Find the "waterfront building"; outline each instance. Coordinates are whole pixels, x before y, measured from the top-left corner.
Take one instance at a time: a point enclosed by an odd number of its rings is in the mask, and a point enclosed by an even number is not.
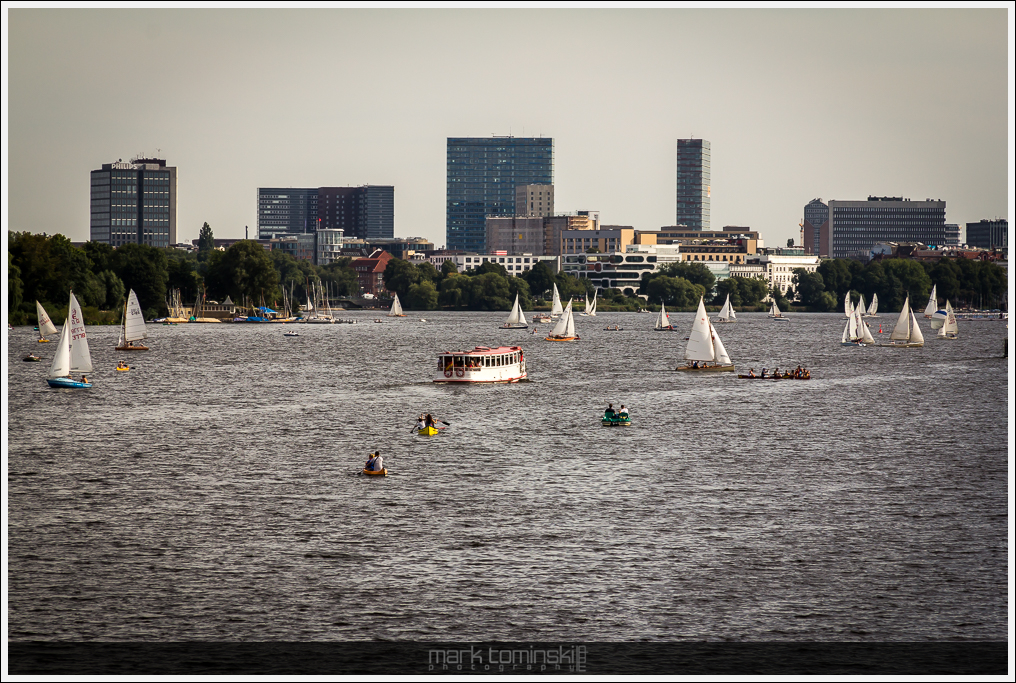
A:
[[[323,229],[342,229],[346,236],[367,239],[394,239],[394,187],[385,185],[366,185],[357,187],[318,187],[318,228]]]
[[[356,271],[361,293],[368,293],[376,297],[385,291],[384,287],[383,274],[388,262],[393,257],[382,249],[376,249],[369,256],[355,259],[349,265]]]
[[[250,241],[258,244],[268,251],[272,250],[272,244],[271,239],[256,239],[236,238],[213,238],[213,249],[220,251],[225,251],[237,243],[243,241]],[[193,238],[192,245],[196,248],[199,246],[200,238]]]
[[[623,252],[626,247],[634,242],[634,228],[627,226],[602,226],[598,229],[567,230],[561,231],[560,254],[564,255],[569,254],[585,253],[591,249],[595,249],[602,253],[608,253]]]
[[[341,258],[342,254],[344,239],[344,230],[340,229],[326,229],[322,228],[317,230],[313,237],[313,262],[319,266],[325,266]]]
[[[117,247],[131,243],[162,247],[177,243],[177,168],[167,166],[165,159],[147,158],[135,158],[128,162],[119,161],[103,165],[90,173],[90,240]]]
[[[819,198],[815,198],[804,207],[804,216],[802,224],[802,240],[806,254],[819,255],[820,247],[823,243],[822,238],[823,230],[828,231],[829,206]]]
[[[395,238],[381,239],[371,238],[364,240],[364,244],[374,248],[380,248],[391,254],[392,257],[406,260],[417,252],[434,250],[434,244],[425,238],[419,237],[410,237],[406,238]]]
[[[771,290],[775,285],[780,287],[781,292],[785,294],[793,284],[794,270],[801,268],[808,272],[816,272],[820,261],[818,256],[805,253],[805,249],[798,247],[791,248],[766,248],[756,257],[758,265],[762,267],[762,275]],[[748,261],[753,262],[754,258]]]
[[[446,231],[446,244],[449,249],[482,252],[486,251],[486,217],[491,216],[512,216],[524,213],[516,210],[516,189],[522,185],[553,185],[553,138],[517,138],[509,136],[486,138],[447,138]]]
[[[545,220],[542,216],[531,215],[529,216],[488,216],[486,220],[486,240],[487,250],[491,252],[502,251],[511,254],[523,253],[543,255],[545,250]]]
[[[544,218],[544,242],[543,253],[547,255],[561,255],[561,236],[564,231],[573,230],[600,230],[599,211],[593,211],[585,210],[568,213],[562,213]]]
[[[600,288],[617,288],[630,297],[638,292],[643,274],[657,271],[662,266],[680,261],[681,257],[681,245],[656,245],[628,244],[623,251],[600,254],[566,254],[561,256],[564,271],[573,276],[588,279],[593,286]]]
[[[757,249],[765,246],[758,232],[746,226],[724,226],[721,230],[709,231],[694,231],[683,225],[676,226],[665,226],[655,230],[637,230],[635,234],[635,242],[641,244],[682,244],[705,239],[719,239],[723,240],[741,238],[753,240]]]
[[[701,231],[710,229],[710,208],[711,188],[710,183],[711,147],[709,141],[700,139],[677,139],[676,224],[687,226],[690,230]]]
[[[971,247],[979,247],[985,249],[1007,249],[1008,243],[1008,229],[1007,219],[996,219],[992,220],[983,219],[975,223],[969,221],[966,225],[966,244]]]
[[[961,229],[959,224],[947,224],[945,226],[945,239],[944,246],[952,248],[960,247],[961,242]]]
[[[274,236],[285,234],[302,234],[314,232],[317,228],[318,210],[318,188],[258,188],[258,238],[264,240],[270,239]]]
[[[536,266],[538,262],[543,262],[555,273],[560,270],[560,256],[554,256],[530,254],[510,254],[504,251],[498,251],[487,253],[463,253],[447,255],[436,255],[431,258],[431,262],[439,269],[445,260],[451,260],[455,262],[460,272],[476,269],[486,262],[496,263],[504,267],[510,276],[518,276]]]
[[[873,246],[881,242],[919,242],[932,245],[943,245],[946,239],[945,222],[946,201],[937,200],[914,201],[900,197],[883,197],[869,196],[867,201],[828,201],[829,221],[827,237],[820,247],[820,255],[836,258],[866,258]]]
[[[756,240],[744,238],[736,239],[709,239],[684,241],[680,242],[683,261],[688,261],[710,263],[745,263],[749,256],[756,254]]]
[[[269,240],[271,250],[278,250],[288,254],[299,260],[304,260],[315,264],[316,248],[316,237],[315,233],[310,233],[306,234],[301,234],[281,235],[274,237]]]

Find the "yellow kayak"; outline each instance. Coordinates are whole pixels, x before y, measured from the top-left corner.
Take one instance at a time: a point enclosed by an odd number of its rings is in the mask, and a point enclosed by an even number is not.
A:
[[[382,470],[378,471],[363,469],[362,472],[367,475],[378,476],[387,476],[387,469],[383,468]]]
[[[130,367],[128,366],[126,367],[117,367],[116,370],[119,371],[129,371],[130,369]]]
[[[430,436],[436,435],[440,432],[436,427],[424,427],[424,428],[417,430],[419,435],[423,435]]]

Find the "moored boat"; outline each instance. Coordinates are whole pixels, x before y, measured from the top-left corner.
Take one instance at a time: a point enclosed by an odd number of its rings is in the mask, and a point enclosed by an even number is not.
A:
[[[527,378],[526,362],[522,348],[518,346],[485,347],[479,345],[470,351],[448,351],[438,354],[438,370],[432,382],[439,383],[514,383]]]

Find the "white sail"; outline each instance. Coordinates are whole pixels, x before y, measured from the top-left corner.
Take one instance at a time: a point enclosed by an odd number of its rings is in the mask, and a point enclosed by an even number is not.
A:
[[[147,336],[143,314],[135,293],[131,288],[128,298],[123,326],[123,336],[125,341],[135,341],[147,338]]]
[[[661,302],[661,309],[656,325],[656,329],[661,329],[670,326],[669,316],[667,314],[665,310],[665,304]]]
[[[81,308],[75,296],[71,292],[68,318],[70,325],[70,371],[86,373],[93,371]]]
[[[866,311],[865,300],[864,302],[863,294],[859,294],[859,302],[855,308],[858,312],[860,316],[864,315]]]
[[[594,290],[594,297],[591,306],[591,311],[587,306],[587,314],[590,316],[596,316],[597,298],[598,290]]]
[[[553,286],[553,295],[551,315],[553,316],[562,314],[563,310],[558,290],[555,283]]]
[[[868,316],[872,317],[876,315],[878,307],[878,303],[877,292],[873,296],[871,304],[867,312]]]
[[[939,332],[939,337],[956,336],[958,331],[957,319],[949,301],[947,299],[946,304],[946,319],[942,327]]]
[[[858,339],[857,318],[856,314],[853,311],[849,316],[847,324],[848,330],[848,341],[855,341]]]
[[[60,338],[49,373],[49,378],[68,377],[70,373],[70,348],[69,341],[70,337],[69,322],[69,317],[63,324]]]
[[[782,315],[780,310],[777,305],[774,298],[770,311],[770,317],[779,317]]]
[[[854,319],[850,318],[845,325],[841,338],[841,343],[846,344],[852,341],[850,333],[850,328],[853,320]]]
[[[710,330],[712,338],[715,359],[718,364],[723,365],[732,365],[732,362],[727,353],[718,335],[714,326],[710,322]]]
[[[563,311],[562,315],[551,332],[549,336],[574,336],[574,323],[571,317],[571,301],[570,299],[567,306]]]
[[[519,295],[517,294],[512,310],[506,322],[506,323],[512,325],[516,324],[527,325],[527,322],[521,309],[519,299]]]
[[[737,319],[733,308],[730,302],[730,298],[728,293],[724,304],[718,316],[718,320],[723,321],[733,321]]]
[[[700,302],[686,348],[685,359],[691,361],[715,361],[715,352],[712,340],[711,329],[706,313],[703,299],[700,297]]]
[[[915,315],[911,309],[910,311],[910,324],[911,326],[909,339],[909,343],[923,345],[925,340],[924,340],[923,335],[920,329]]]
[[[40,337],[41,338],[48,334],[57,334],[57,329],[46,312],[39,302],[36,300]]]
[[[894,341],[907,341],[910,337],[910,315],[909,296],[908,294],[905,304],[902,308],[890,337]]]
[[[853,307],[850,299],[850,295],[849,291],[845,294],[844,305],[844,310],[845,316],[850,317],[853,312]]]
[[[858,329],[858,336],[859,340],[867,344],[874,344],[875,341],[867,325],[863,320],[863,315],[864,309],[860,304],[856,310],[855,318]]]
[[[388,316],[403,316],[403,311],[397,294],[396,294],[390,311]]]
[[[929,298],[929,301],[924,312],[925,317],[930,317],[938,310],[936,290],[937,290],[937,285],[933,285],[933,288]]]

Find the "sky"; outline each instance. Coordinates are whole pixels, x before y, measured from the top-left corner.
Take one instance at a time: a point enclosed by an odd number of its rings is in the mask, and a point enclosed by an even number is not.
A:
[[[985,8],[933,9],[514,8],[104,9],[7,9],[6,221],[8,230],[64,234],[76,242],[89,237],[89,171],[140,155],[159,156],[178,169],[178,240],[194,240],[205,221],[218,238],[257,237],[257,187],[394,185],[396,237],[422,236],[443,247],[445,240],[445,158],[447,137],[542,136],[554,138],[555,211],[599,210],[602,223],[654,229],[675,224],[676,139],[695,137],[711,141],[711,227],[750,226],[772,246],[799,237],[804,205],[814,198],[856,200],[870,195],[944,199],[950,224],[1010,216],[1012,14],[1001,4]]]

